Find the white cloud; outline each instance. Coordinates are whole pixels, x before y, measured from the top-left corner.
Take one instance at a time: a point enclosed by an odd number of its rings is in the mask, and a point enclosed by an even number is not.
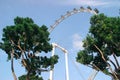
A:
[[[82,39],[80,35],[76,33],[77,34],[75,34],[72,36],[73,40],[72,45],[73,43],[73,49],[76,50],[82,50],[83,48],[83,44]]]
[[[98,0],[72,0],[70,1],[66,4],[72,5],[76,5],[89,6],[99,6],[108,5],[109,3],[109,2]]]
[[[38,5],[42,6],[45,5],[49,5],[47,6],[51,5],[55,5],[53,6],[60,5],[71,5],[69,6],[74,5],[77,6],[75,5],[82,6],[120,6],[120,0],[113,0],[115,1],[111,0],[56,0],[58,1],[54,0],[19,0],[15,1],[17,0],[11,0],[14,1],[16,3],[20,3],[28,5],[34,5],[34,6]]]

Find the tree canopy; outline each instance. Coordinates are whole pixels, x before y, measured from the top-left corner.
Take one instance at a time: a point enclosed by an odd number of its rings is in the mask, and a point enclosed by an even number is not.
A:
[[[40,27],[36,24],[34,22],[31,18],[25,17],[27,18],[17,17],[14,20],[14,25],[8,26],[6,26],[3,30],[3,34],[2,41],[0,47],[1,49],[5,51],[8,56],[8,60],[11,60],[11,67],[14,77],[15,80],[17,80],[15,76],[16,76],[14,72],[13,60],[16,59],[20,59],[21,61],[22,66],[25,67],[25,68],[27,72],[26,76],[26,80],[30,80],[30,75],[38,76],[42,71],[46,71],[46,69],[55,67],[50,65],[54,65],[56,62],[57,64],[58,56],[56,56],[56,55],[52,57],[42,56],[36,56],[40,53],[41,54],[50,52],[52,50],[52,46],[49,41],[50,41],[49,34],[49,33],[46,26],[44,25]]]
[[[117,58],[120,57],[120,17],[109,17],[103,14],[100,14],[92,16],[90,22],[91,26],[89,30],[89,32],[87,36],[83,41],[84,45],[83,44],[84,50],[79,51],[76,59],[78,62],[91,67],[96,70],[101,71],[106,74],[112,76],[115,80],[117,79],[115,78],[120,79],[120,66],[118,61]],[[110,58],[113,57],[114,59],[114,60]]]
[[[30,80],[43,80],[43,78],[38,76],[30,75]],[[23,75],[18,78],[20,80],[26,80],[26,75]]]

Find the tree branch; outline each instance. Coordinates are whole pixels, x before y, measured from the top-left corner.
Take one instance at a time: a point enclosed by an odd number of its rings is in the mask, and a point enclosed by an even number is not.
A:
[[[13,57],[14,59],[14,49],[12,47],[11,58],[11,68],[14,79],[15,80],[17,80],[16,73],[15,75],[14,68],[14,62]]]
[[[113,61],[109,59],[109,60],[113,65],[116,70],[117,70],[117,67]]]
[[[92,64],[94,68],[95,66],[96,70],[103,72],[101,69],[94,64]]]
[[[105,58],[102,51],[98,48],[98,46],[94,44],[95,48],[100,52],[102,58],[106,63],[110,70],[113,74],[117,80],[119,80],[115,73],[112,69],[110,65]]]
[[[116,62],[118,69],[120,66],[116,57],[115,53],[113,51],[113,56]]]
[[[96,49],[100,52],[102,58],[107,64],[107,61],[104,56],[102,51],[97,47],[99,46],[94,45]]]
[[[20,46],[19,44],[17,45],[14,43],[14,41],[11,39],[10,41],[11,41],[12,45],[16,46],[17,47],[20,49],[20,51],[23,53],[21,54],[22,55],[23,66],[25,66],[28,70],[30,69],[28,66],[25,60],[24,60],[24,50]],[[18,43],[19,43],[19,42]]]

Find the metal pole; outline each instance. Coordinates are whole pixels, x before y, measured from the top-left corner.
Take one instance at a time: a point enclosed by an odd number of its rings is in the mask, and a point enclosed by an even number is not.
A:
[[[68,51],[63,48],[57,44],[53,43],[52,44],[53,47],[52,52],[52,56],[54,56],[55,52],[55,48],[57,47],[61,49],[65,54],[65,64],[66,76],[66,80],[69,80],[69,75],[68,62]],[[53,75],[54,69],[50,70],[50,80],[53,80]]]
[[[66,80],[69,80],[69,75],[68,62],[68,53],[65,53],[65,59],[66,71]]]
[[[48,80],[53,80],[53,76],[54,68],[50,70],[50,79]],[[53,48],[52,49],[52,55],[50,56],[54,56],[55,52],[55,45],[56,44],[52,43]]]

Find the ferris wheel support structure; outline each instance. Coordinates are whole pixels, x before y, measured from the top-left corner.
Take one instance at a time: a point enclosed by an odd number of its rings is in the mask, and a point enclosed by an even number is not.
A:
[[[69,80],[69,75],[68,62],[68,51],[66,49],[55,43],[52,43],[53,48],[52,52],[52,56],[54,56],[55,52],[55,48],[58,48],[62,50],[65,54],[65,63],[66,69],[65,67],[66,73],[66,80]],[[53,75],[54,71],[53,68],[50,72],[50,80],[53,80]]]
[[[80,13],[86,12],[96,15],[100,12],[95,8],[94,10],[90,9],[92,8],[88,6],[87,8],[80,7],[79,9],[74,8],[72,11],[67,11],[67,13],[63,15],[61,15],[61,17],[55,21],[56,22],[52,25],[50,27],[48,30],[50,33],[54,30],[55,26],[56,28],[58,24],[59,25],[62,21],[71,16],[75,14]],[[65,49],[54,43],[53,42],[53,46],[52,57],[54,55],[55,51],[55,47],[59,47],[65,54],[66,68],[66,80],[69,80],[69,76],[68,67],[68,59],[67,55],[68,57],[67,53],[68,54]],[[50,72],[50,80],[53,80],[53,68]]]

